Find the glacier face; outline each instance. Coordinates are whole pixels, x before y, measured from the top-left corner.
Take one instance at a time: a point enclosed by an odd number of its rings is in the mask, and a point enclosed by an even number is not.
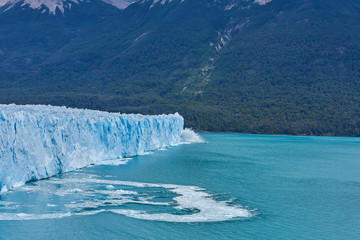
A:
[[[62,172],[70,171],[93,164],[101,164],[102,162],[137,155],[161,148],[178,144],[181,140],[184,120],[179,114],[148,116],[136,114],[122,114],[97,111],[38,105],[0,105],[0,190],[4,191],[15,186],[21,185],[28,181],[49,177]]]

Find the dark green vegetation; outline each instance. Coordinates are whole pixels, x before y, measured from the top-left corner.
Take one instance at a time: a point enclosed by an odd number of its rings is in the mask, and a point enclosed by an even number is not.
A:
[[[186,125],[202,131],[228,131],[252,133],[360,136],[360,1],[354,0],[275,0],[263,6],[244,1],[226,0],[218,2],[211,0],[174,0],[170,3],[149,8],[151,2],[133,4],[123,12],[102,2],[94,1],[73,6],[72,10],[55,16],[50,16],[31,9],[22,10],[20,5],[0,14],[0,103],[28,103],[60,105],[123,112],[136,112],[146,114],[178,112],[185,117]],[[223,10],[230,3],[238,3],[230,10]],[[215,50],[219,43],[222,50]]]

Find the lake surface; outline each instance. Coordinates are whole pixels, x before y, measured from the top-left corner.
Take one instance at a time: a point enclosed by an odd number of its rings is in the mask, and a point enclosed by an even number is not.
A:
[[[109,165],[94,166],[24,185],[0,196],[0,239],[201,239],[360,239],[360,138],[273,136],[228,134],[201,134],[207,143],[186,144],[131,159],[109,161]]]

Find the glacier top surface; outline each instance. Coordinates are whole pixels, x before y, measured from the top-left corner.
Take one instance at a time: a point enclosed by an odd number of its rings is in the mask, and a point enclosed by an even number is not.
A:
[[[149,115],[149,116],[138,114],[109,113],[109,112],[95,110],[68,108],[64,106],[60,107],[56,106],[44,105],[14,105],[16,104],[4,105],[0,104],[0,112],[4,112],[8,115],[15,115],[27,113],[34,115],[39,115],[59,117],[75,117],[94,118],[96,119],[105,117],[107,118],[130,117],[136,117],[140,118],[147,117],[156,117],[156,115]],[[177,113],[173,114],[168,114],[171,116],[175,116],[182,117]],[[157,116],[168,116],[168,115],[162,114]]]

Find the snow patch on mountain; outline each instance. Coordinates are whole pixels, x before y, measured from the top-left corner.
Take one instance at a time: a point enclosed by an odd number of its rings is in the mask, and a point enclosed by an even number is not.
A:
[[[150,8],[154,7],[157,3],[161,3],[162,5],[166,5],[164,4],[169,3],[173,1],[171,0],[153,0],[153,2],[150,7]]]
[[[272,1],[273,0],[256,0],[253,2],[260,4],[260,5],[264,5]]]

